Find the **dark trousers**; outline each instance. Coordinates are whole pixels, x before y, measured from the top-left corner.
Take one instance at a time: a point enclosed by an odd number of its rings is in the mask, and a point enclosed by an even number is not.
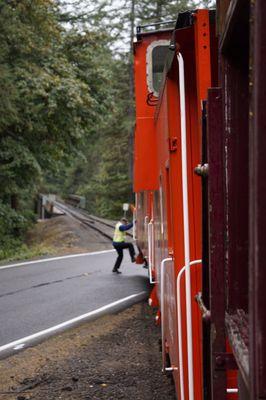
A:
[[[124,249],[128,249],[130,254],[131,260],[133,263],[135,260],[135,252],[134,247],[132,243],[124,242],[120,242],[122,243],[117,243],[113,244],[114,247],[118,254],[118,256],[117,258],[113,269],[115,270],[119,269],[120,266],[123,258],[123,251]]]

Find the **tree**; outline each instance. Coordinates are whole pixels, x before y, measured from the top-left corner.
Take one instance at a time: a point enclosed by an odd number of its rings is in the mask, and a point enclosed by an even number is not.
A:
[[[56,3],[51,0],[12,0],[6,1],[0,0],[0,109],[0,183],[1,187],[0,202],[0,212],[8,228],[14,215],[7,209],[11,207],[17,209],[18,222],[22,216],[18,200],[30,203],[37,188],[45,187],[44,180],[48,175],[50,183],[53,175],[59,175],[59,170],[65,168],[78,157],[84,157],[81,152],[88,147],[87,143],[91,137],[93,142],[101,130],[108,126],[111,118],[106,118],[115,106],[115,99],[110,94],[109,87],[111,76],[109,72],[109,66],[112,56],[109,46],[110,42],[105,32],[89,31],[78,26],[65,28],[61,23],[62,15]],[[4,226],[0,233],[0,243],[3,244],[2,232],[7,232]],[[12,235],[18,230],[15,228],[7,231]]]
[[[116,9],[115,14],[120,17],[120,26],[114,18],[114,5],[110,10],[110,18],[114,19],[114,23],[109,19],[106,34],[106,42],[112,50],[113,56],[109,53],[104,56],[101,51],[97,48],[97,62],[104,68],[108,68],[110,79],[108,83],[108,102],[112,106],[107,109],[103,109],[105,121],[98,121],[95,134],[91,135],[87,147],[84,151],[85,157],[76,163],[74,168],[71,168],[69,177],[66,181],[65,191],[74,192],[87,196],[88,209],[92,212],[107,216],[118,216],[121,211],[121,203],[132,200],[132,169],[133,147],[134,115],[134,89],[133,66],[133,44],[135,25],[149,21],[155,22],[164,18],[176,19],[179,8],[186,7],[192,3],[187,1],[178,2],[156,1],[152,2],[133,0],[129,2],[126,1]],[[76,18],[71,20],[74,25],[78,24],[80,29],[80,21],[84,24],[82,29],[95,29],[95,25],[88,18],[85,23],[83,13],[76,8],[75,12]],[[129,46],[127,52],[118,50],[114,43],[114,39],[120,38],[119,44],[124,40],[124,36],[130,34]],[[97,8],[104,12],[100,6],[107,3],[102,1],[94,3],[94,12]],[[75,54],[75,58],[77,61],[82,54]],[[110,36],[111,32],[116,32],[116,36]],[[77,53],[85,51],[77,48]],[[97,19],[94,13],[93,22]],[[81,20],[77,17],[83,16]],[[79,5],[83,4],[82,0]],[[95,77],[95,81],[99,80]]]
[[[180,11],[184,11],[195,7],[195,2],[190,0],[157,0],[151,1],[145,0],[140,2],[139,3],[137,18],[141,24],[145,24],[157,22],[162,22],[170,20],[176,20],[177,16]]]
[[[90,69],[89,65],[78,65],[73,58],[68,46],[79,47],[90,46],[91,54],[94,50],[94,44],[99,38],[87,33],[82,35],[75,32],[66,32],[58,22],[58,9],[52,1],[40,0],[33,2],[29,0],[18,1],[12,1],[1,4],[0,25],[0,32],[1,44],[0,48],[1,82],[0,104],[1,108],[0,121],[0,182],[2,189],[2,195],[18,196],[20,191],[26,187],[33,188],[33,182],[37,186],[43,170],[55,171],[57,163],[63,159],[67,159],[78,151],[81,142],[90,135],[90,127],[102,113],[105,94],[101,93],[101,89],[92,75],[90,80],[86,77],[85,69]],[[104,81],[106,70],[101,77]],[[90,70],[95,70],[94,65]],[[89,63],[87,58],[84,62]]]

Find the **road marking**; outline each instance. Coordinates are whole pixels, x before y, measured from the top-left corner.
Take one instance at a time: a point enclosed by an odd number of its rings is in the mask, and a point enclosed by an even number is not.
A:
[[[111,309],[116,306],[126,302],[129,300],[136,298],[142,299],[147,293],[146,291],[142,291],[142,292],[131,295],[106,305],[97,309],[64,322],[57,325],[36,333],[17,340],[9,343],[0,347],[0,353],[10,349],[17,350],[20,348],[25,347],[26,344],[39,338],[43,337],[48,334],[54,333],[63,328],[69,327],[81,321],[97,316],[97,314],[101,315],[105,311]]]
[[[18,263],[1,266],[0,265],[0,270],[5,269],[28,265],[32,264],[36,264],[45,262],[56,261],[56,260],[72,258],[88,256],[93,255],[98,255],[113,252],[115,252],[114,248],[110,250],[107,250],[94,252],[86,253],[75,254],[71,255],[61,256],[51,258],[43,259],[32,261]]]
[[[17,345],[12,349],[17,350],[19,350],[23,348],[24,348],[25,344],[26,343],[22,343]]]

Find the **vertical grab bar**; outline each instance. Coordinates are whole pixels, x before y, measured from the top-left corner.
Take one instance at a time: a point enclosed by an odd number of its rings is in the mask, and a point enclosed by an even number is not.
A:
[[[181,132],[181,149],[182,171],[182,183],[183,205],[184,242],[185,266],[186,305],[187,336],[188,369],[189,393],[189,400],[194,400],[194,388],[193,365],[193,353],[192,330],[191,303],[191,289],[190,266],[190,251],[189,228],[188,194],[187,163],[186,129],[186,117],[185,94],[184,60],[180,52],[177,56],[179,75],[179,84],[180,106]]]
[[[181,304],[180,285],[181,277],[182,275],[185,270],[186,266],[183,266],[181,270],[179,271],[176,282],[177,292],[177,316],[178,336],[178,340],[179,360],[180,382],[180,384],[181,400],[185,400],[184,393],[184,376],[183,355],[183,349],[182,351],[183,344],[182,331]],[[190,262],[190,266],[198,264],[202,262],[202,260],[196,260]]]
[[[166,258],[161,261],[160,275],[160,279],[161,283],[160,292],[161,320],[161,327],[162,347],[162,372],[165,372],[165,357],[164,344],[165,340],[164,321],[164,272],[164,267],[166,263],[174,260],[171,258]]]
[[[153,220],[151,220],[148,224],[148,248],[149,266],[149,279],[151,284],[157,283],[156,282],[156,281],[152,279],[153,260],[153,255],[154,251],[153,244],[154,239],[153,230]]]
[[[144,234],[145,236],[147,232],[148,235],[148,229],[149,217],[147,216],[145,216],[144,221]]]
[[[136,241],[136,210],[134,210],[133,215],[133,241]]]

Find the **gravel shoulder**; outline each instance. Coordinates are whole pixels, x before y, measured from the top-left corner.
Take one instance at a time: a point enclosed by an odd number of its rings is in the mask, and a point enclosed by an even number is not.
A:
[[[114,400],[118,399],[137,400],[175,400],[174,388],[170,379],[161,373],[161,354],[159,350],[159,327],[155,326],[153,310],[144,303],[140,303],[124,311],[112,316],[106,316],[96,321],[84,324],[25,351],[1,361],[0,372],[0,400],[54,400],[59,399]]]

